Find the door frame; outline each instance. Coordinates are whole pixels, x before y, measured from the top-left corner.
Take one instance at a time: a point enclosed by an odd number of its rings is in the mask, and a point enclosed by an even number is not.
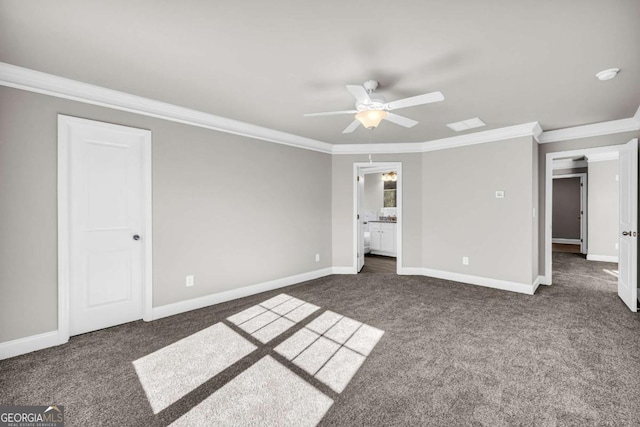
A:
[[[555,152],[546,154],[545,174],[545,243],[544,247],[545,267],[545,274],[544,279],[541,283],[547,285],[552,285],[552,205],[553,195],[552,191],[553,169],[553,160],[566,157],[585,156],[609,153],[618,153],[625,148],[626,144],[580,149],[567,151]],[[637,263],[637,259],[631,262]]]
[[[373,173],[395,171],[397,175],[396,199],[397,209],[396,238],[396,274],[400,274],[402,270],[402,233],[403,213],[403,191],[402,162],[355,162],[353,165],[353,175],[352,179],[353,185],[353,205],[352,218],[353,240],[353,263],[352,274],[358,274],[358,233],[359,229],[358,224],[358,184],[357,180],[358,176]]]
[[[587,254],[588,247],[587,246],[587,237],[588,233],[587,224],[588,224],[587,219],[588,212],[587,211],[587,179],[588,181],[587,173],[574,173],[572,174],[553,175],[551,180],[567,178],[580,178],[580,208],[582,213],[580,223],[580,250],[582,254]]]
[[[69,330],[70,250],[70,234],[71,230],[70,213],[71,196],[70,191],[71,177],[69,172],[70,164],[70,137],[74,126],[81,125],[87,125],[125,132],[139,136],[142,141],[143,213],[143,279],[142,312],[144,321],[152,321],[153,270],[152,265],[152,170],[151,131],[92,120],[58,114],[58,173],[57,177],[58,201],[58,337],[61,344],[68,341],[70,334]]]

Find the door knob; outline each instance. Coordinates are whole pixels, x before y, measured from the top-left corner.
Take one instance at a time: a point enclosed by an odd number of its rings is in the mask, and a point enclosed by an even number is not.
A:
[[[622,234],[624,236],[631,236],[632,234],[631,232],[627,231],[623,231]]]
[[[138,240],[140,240],[140,236],[136,234],[136,235],[133,236],[133,239],[137,241]]]

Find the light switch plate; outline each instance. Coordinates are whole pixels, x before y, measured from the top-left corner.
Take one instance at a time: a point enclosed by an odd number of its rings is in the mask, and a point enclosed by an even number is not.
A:
[[[501,190],[495,192],[495,197],[498,198],[504,198],[505,196],[505,192]]]

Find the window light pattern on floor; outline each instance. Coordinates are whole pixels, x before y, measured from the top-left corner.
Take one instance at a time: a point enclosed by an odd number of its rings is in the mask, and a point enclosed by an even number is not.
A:
[[[385,332],[331,311],[327,311],[275,348],[277,352],[328,386],[336,392],[341,393],[350,381]]]
[[[269,347],[269,342],[280,336],[318,311],[320,307],[286,294],[281,294],[231,316],[221,322],[132,362],[155,415],[167,408],[200,385],[216,376],[223,370],[233,365],[259,348],[249,341],[249,336],[261,343],[274,356],[283,357],[278,360],[268,355],[263,357],[206,398],[175,421],[175,425],[204,425],[226,423],[237,425],[317,425],[334,403],[333,399],[312,385],[311,377],[323,383],[336,393],[341,394],[383,335],[384,331],[331,311],[325,311],[275,347]],[[288,362],[306,372],[298,375],[285,366]],[[181,363],[188,358],[189,364]]]
[[[281,294],[230,317],[227,320],[236,325],[244,331],[250,334],[262,343],[266,343],[280,335],[297,323],[303,320],[316,311],[321,308],[314,305],[290,296],[286,294]]]

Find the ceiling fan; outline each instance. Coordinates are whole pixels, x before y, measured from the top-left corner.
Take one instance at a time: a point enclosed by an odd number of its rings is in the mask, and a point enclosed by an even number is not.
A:
[[[336,115],[347,114],[355,114],[355,120],[341,133],[351,133],[361,124],[368,129],[375,129],[383,119],[401,126],[409,128],[415,126],[418,122],[414,120],[392,113],[390,111],[403,108],[436,102],[443,101],[444,97],[442,93],[438,91],[394,101],[388,103],[383,96],[373,93],[378,86],[378,82],[373,80],[368,80],[362,86],[356,85],[347,85],[346,88],[356,100],[355,105],[356,110],[339,111],[303,114],[307,117]]]

